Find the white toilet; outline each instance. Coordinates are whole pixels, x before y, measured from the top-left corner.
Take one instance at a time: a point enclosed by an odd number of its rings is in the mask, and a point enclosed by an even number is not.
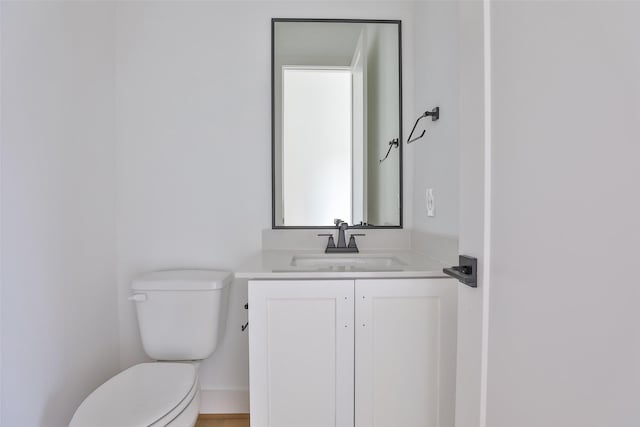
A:
[[[199,411],[198,363],[213,353],[224,332],[229,285],[233,276],[230,272],[207,270],[171,270],[144,274],[132,282],[133,295],[128,299],[135,301],[140,332],[145,353],[159,362],[138,364],[118,374],[93,391],[77,409],[70,423],[70,427],[144,427],[153,426],[194,427]]]

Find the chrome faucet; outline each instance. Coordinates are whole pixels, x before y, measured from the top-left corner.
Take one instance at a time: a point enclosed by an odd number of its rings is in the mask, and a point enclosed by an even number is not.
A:
[[[335,219],[334,222],[338,230],[338,242],[336,246],[333,235],[334,234],[318,234],[318,236],[329,236],[325,253],[358,253],[359,251],[355,239],[356,236],[364,236],[364,234],[351,233],[348,245],[346,243],[345,232],[349,227],[348,223],[340,219]]]

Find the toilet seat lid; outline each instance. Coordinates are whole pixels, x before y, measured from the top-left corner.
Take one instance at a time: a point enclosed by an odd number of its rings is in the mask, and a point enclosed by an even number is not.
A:
[[[77,410],[71,422],[70,427],[78,426],[107,427],[130,427],[150,426],[178,407],[185,406],[189,403],[185,401],[197,383],[196,369],[193,365],[186,363],[157,362],[138,364],[118,374],[99,387],[86,398]]]

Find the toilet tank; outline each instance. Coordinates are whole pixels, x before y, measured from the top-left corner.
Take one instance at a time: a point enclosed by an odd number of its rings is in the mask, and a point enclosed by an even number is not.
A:
[[[148,356],[157,360],[200,360],[209,357],[215,350],[222,337],[225,326],[227,313],[228,291],[233,276],[230,272],[213,270],[167,270],[144,274],[134,279],[131,286],[132,292],[131,300],[135,301],[139,328],[143,347]]]

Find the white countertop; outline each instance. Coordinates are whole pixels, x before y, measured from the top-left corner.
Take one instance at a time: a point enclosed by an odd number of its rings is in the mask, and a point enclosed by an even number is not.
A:
[[[250,258],[235,271],[235,278],[252,279],[294,279],[371,278],[423,278],[448,277],[441,271],[445,266],[439,261],[422,254],[408,250],[368,250],[355,254],[326,254],[322,251],[314,250],[267,250],[259,253]],[[325,268],[292,265],[292,257],[313,257],[321,257],[395,257],[400,263],[387,267],[368,268],[357,266]]]

